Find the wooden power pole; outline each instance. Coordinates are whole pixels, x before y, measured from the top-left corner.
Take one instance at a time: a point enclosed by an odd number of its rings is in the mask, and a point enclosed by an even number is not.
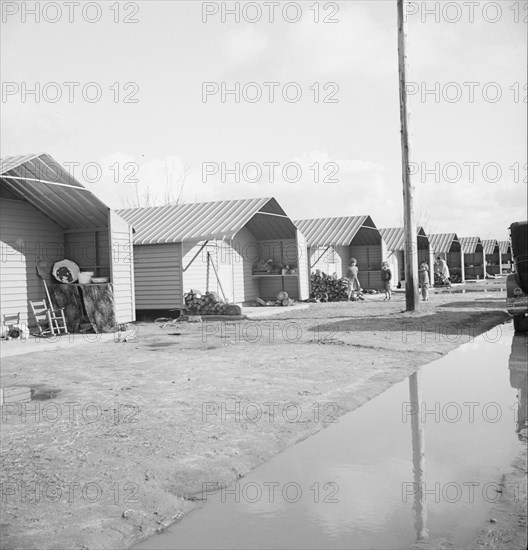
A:
[[[419,311],[418,272],[418,263],[417,232],[414,218],[413,195],[409,167],[408,118],[407,106],[406,73],[405,34],[405,26],[403,12],[403,0],[397,0],[398,26],[399,85],[401,130],[402,166],[403,195],[404,207],[405,258],[405,277],[406,311]]]

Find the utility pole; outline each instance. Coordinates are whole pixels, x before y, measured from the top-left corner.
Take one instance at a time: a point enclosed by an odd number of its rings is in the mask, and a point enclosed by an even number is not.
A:
[[[412,187],[409,169],[408,117],[407,106],[406,77],[405,32],[405,27],[403,11],[403,0],[397,0],[398,28],[399,89],[400,101],[401,136],[402,160],[402,170],[404,213],[405,257],[405,277],[406,311],[419,311],[418,273],[417,242],[417,232],[414,218],[413,195],[414,188]]]

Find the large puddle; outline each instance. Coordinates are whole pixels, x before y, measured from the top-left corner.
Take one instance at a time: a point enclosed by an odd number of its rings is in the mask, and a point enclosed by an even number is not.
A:
[[[135,547],[141,549],[197,548],[329,548],[372,549],[405,548],[424,535],[446,538],[458,548],[469,544],[489,519],[494,501],[500,501],[501,473],[509,471],[512,460],[526,440],[518,431],[525,426],[526,409],[518,416],[520,387],[526,404],[526,338],[514,335],[511,324],[500,327],[441,358],[320,432],[285,451],[229,487],[208,486],[207,503],[162,534],[155,536]]]

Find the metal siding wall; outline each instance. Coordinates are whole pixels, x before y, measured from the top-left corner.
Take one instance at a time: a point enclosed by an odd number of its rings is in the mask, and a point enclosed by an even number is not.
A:
[[[259,277],[260,287],[259,297],[268,300],[275,300],[278,293],[283,289],[282,282],[282,278],[279,276],[268,277]],[[292,299],[299,300],[299,285],[297,277],[288,276],[284,278],[284,289]]]
[[[362,288],[365,288],[382,290],[381,273],[382,249],[381,244],[370,246],[355,246],[353,245],[349,247],[351,257],[356,258],[359,271],[358,277]]]
[[[299,300],[305,300],[309,298],[310,290],[310,275],[308,267],[307,250],[307,243],[305,237],[297,230],[298,256],[298,270]]]
[[[392,274],[392,281],[395,286],[398,282],[402,280],[401,265],[401,257],[404,253],[401,251],[392,251],[392,254],[387,253],[387,260],[386,260],[389,264]]]
[[[312,273],[313,272],[318,269],[328,275],[333,275],[333,273],[337,273],[338,277],[341,277],[342,269],[342,261],[339,255],[339,251],[334,246],[320,246],[311,250],[311,256],[310,260],[312,264],[316,262],[311,268]]]
[[[398,274],[399,280],[405,280],[405,257],[404,252],[405,251],[401,250],[395,253],[397,258],[398,270]]]
[[[500,266],[501,260],[500,253],[492,253],[485,256],[487,262],[492,262],[486,266],[486,270],[489,274],[496,275],[501,273],[501,264]]]
[[[189,292],[192,289],[196,289],[202,292],[216,292],[223,298],[222,292],[213,268],[211,264],[208,265],[207,254],[210,253],[210,260],[216,269],[222,283],[222,288],[226,292],[228,300],[233,301],[233,284],[234,284],[232,263],[235,259],[236,253],[228,243],[224,241],[210,241],[204,246],[205,241],[198,242],[187,242],[183,243],[183,278],[183,293]]]
[[[446,262],[447,262],[450,269],[453,268],[459,268],[460,266],[460,253],[458,252],[448,252],[447,254],[447,258]]]
[[[110,254],[108,240],[108,230],[97,232],[97,237],[93,231],[65,233],[65,254],[67,258],[74,262],[84,271],[94,271],[97,277],[111,277],[110,258]]]
[[[299,249],[296,239],[285,239],[281,240],[276,240],[258,241],[260,248],[260,259],[263,260],[271,258],[277,263],[281,262],[286,265],[297,265],[299,268]],[[278,276],[268,278],[262,277],[259,278],[259,296],[266,299],[275,299],[276,295],[283,287],[282,277]],[[299,284],[298,277],[288,276],[284,278],[284,289],[292,299],[299,300]],[[281,256],[281,248],[282,250],[282,259]]]
[[[35,325],[29,305],[29,300],[40,300],[45,297],[44,286],[36,271],[37,262],[43,260],[47,262],[48,282],[51,281],[51,270],[53,263],[64,258],[64,236],[62,228],[41,213],[26,201],[0,199],[0,226],[1,240],[0,279],[1,283],[0,294],[0,301],[1,313],[8,315],[20,313],[21,321],[31,326]]]
[[[234,289],[234,299],[236,303],[241,303],[255,300],[259,295],[259,279],[253,277],[253,265],[258,259],[258,243],[251,232],[247,228],[243,228],[233,239],[233,259]]]
[[[98,253],[102,259],[106,257],[111,262],[111,279],[114,294],[116,319],[117,323],[134,322],[135,315],[133,247],[131,239],[131,230],[129,225],[115,213],[110,211],[109,216],[111,239],[103,239],[103,231],[98,236]]]
[[[432,249],[426,248],[428,249],[418,249],[418,261],[419,265],[424,262],[428,265],[429,269],[429,280],[430,284],[434,284],[434,255]]]
[[[160,309],[171,309],[183,306],[183,296],[181,275],[180,242],[171,244],[137,245],[133,247],[134,261],[135,306],[137,310]]]
[[[340,270],[337,272],[339,277],[345,277],[347,274],[348,268],[350,264],[350,257],[351,259],[350,250],[350,246],[343,246],[341,245],[337,247],[337,255],[339,263]]]
[[[196,289],[202,292],[211,291],[218,292],[218,286],[212,268],[207,269],[207,251],[214,251],[214,244],[207,245],[200,251],[204,242],[183,242],[183,248],[182,269],[184,270],[182,274],[183,284],[183,293],[187,293],[192,289]]]
[[[464,254],[464,264],[465,278],[470,280],[479,278],[483,278],[484,274],[484,254],[481,252],[476,252],[474,253],[470,253]],[[451,266],[448,261],[448,265],[451,270]],[[458,253],[450,253],[449,254],[455,255]],[[470,268],[470,264],[474,266]]]
[[[419,265],[424,262],[429,263],[429,255],[430,257],[429,249],[418,249],[418,265]]]

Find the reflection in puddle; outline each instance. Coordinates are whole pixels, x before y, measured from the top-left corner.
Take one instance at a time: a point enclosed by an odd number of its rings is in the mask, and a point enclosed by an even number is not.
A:
[[[516,388],[518,392],[517,397],[517,407],[516,414],[518,438],[522,441],[527,441],[528,417],[528,380],[527,376],[528,354],[528,346],[526,334],[516,334],[514,336],[509,360],[510,382],[512,388]]]
[[[467,288],[465,289],[456,289],[449,288],[435,287],[435,293],[451,293],[449,294],[456,293],[487,293],[502,292],[506,292],[506,288],[498,288],[476,289]]]
[[[502,337],[492,342],[480,337],[427,366],[313,436],[286,450],[232,485],[225,487],[210,479],[202,498],[208,502],[164,533],[139,544],[136,548],[344,548],[357,549],[406,548],[418,539],[445,537],[456,547],[466,547],[489,518],[493,506],[500,497],[500,480],[519,451],[518,433],[525,424],[526,414],[513,415],[519,406],[513,386],[523,388],[518,394],[526,398],[526,347],[526,338],[512,340],[511,324],[498,327]],[[506,367],[510,353],[510,380]]]

